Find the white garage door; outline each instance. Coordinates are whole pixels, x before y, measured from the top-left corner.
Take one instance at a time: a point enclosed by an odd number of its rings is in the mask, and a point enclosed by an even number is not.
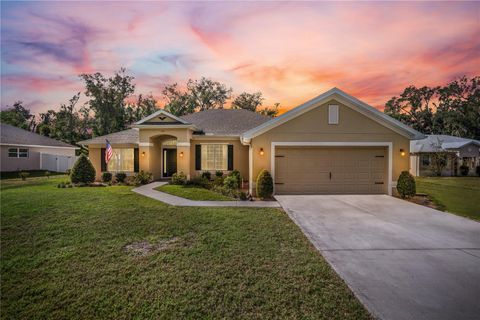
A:
[[[275,151],[275,194],[380,194],[387,193],[388,184],[387,163],[387,147],[277,147]]]

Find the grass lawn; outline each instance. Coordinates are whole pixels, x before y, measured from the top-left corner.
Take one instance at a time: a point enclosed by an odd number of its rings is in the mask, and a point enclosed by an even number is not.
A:
[[[0,172],[0,179],[14,179],[19,178],[19,175],[20,171],[16,171],[14,172]],[[26,170],[21,172],[27,172],[30,174],[28,178],[37,177],[44,177],[45,175],[46,170]],[[63,175],[66,173],[56,172],[50,172],[51,177],[52,176],[57,175]]]
[[[202,200],[206,201],[209,200],[226,201],[231,200],[235,200],[235,199],[207,189],[193,186],[187,186],[173,185],[167,184],[162,186],[155,188],[155,190],[161,191],[169,194],[193,200]]]
[[[417,177],[416,180],[417,188],[417,192],[428,194],[433,200],[437,204],[443,209],[449,212],[474,219],[480,220],[480,178],[476,177]]]
[[[1,319],[87,319],[224,318],[274,318],[365,319],[370,317],[368,313],[285,213],[278,209],[246,208],[190,208],[169,206],[155,200],[132,193],[127,186],[95,188],[91,187],[64,189],[55,188],[57,182],[66,181],[66,177],[34,178],[23,182],[19,180],[1,180]]]

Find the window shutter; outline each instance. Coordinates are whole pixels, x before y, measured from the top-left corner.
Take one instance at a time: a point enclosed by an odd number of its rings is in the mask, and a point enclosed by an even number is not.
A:
[[[134,148],[134,172],[139,172],[139,150],[138,148]]]
[[[233,170],[233,145],[228,145],[228,170],[231,171]]]
[[[106,172],[107,170],[107,166],[105,160],[105,156],[106,148],[101,148],[101,172]]]
[[[201,170],[201,146],[202,145],[199,144],[195,145],[195,170]]]

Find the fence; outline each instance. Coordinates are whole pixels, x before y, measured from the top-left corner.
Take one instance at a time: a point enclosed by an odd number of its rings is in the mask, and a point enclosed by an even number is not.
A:
[[[55,172],[64,172],[68,169],[71,169],[77,158],[76,156],[69,156],[57,155],[47,154],[41,153],[40,158],[40,169]]]

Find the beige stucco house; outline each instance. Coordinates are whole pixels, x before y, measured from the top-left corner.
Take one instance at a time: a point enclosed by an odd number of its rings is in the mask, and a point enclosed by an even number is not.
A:
[[[249,111],[225,109],[204,111],[184,116],[178,117],[161,110],[138,122],[131,129],[81,142],[89,148],[89,156],[97,171],[98,180],[102,171],[118,171],[133,172],[141,170],[152,172],[155,179],[169,178],[173,173],[182,171],[190,178],[204,171],[224,171],[239,170],[244,180],[248,181],[249,191],[254,193],[256,177],[263,168],[269,170],[274,177],[275,194],[362,194],[379,193],[390,194],[401,171],[409,171],[409,156],[410,140],[424,138],[422,134],[382,113],[368,105],[338,89],[334,88],[276,118],[270,118]],[[104,151],[106,140],[110,142],[115,152],[114,159],[106,165],[104,161]]]

